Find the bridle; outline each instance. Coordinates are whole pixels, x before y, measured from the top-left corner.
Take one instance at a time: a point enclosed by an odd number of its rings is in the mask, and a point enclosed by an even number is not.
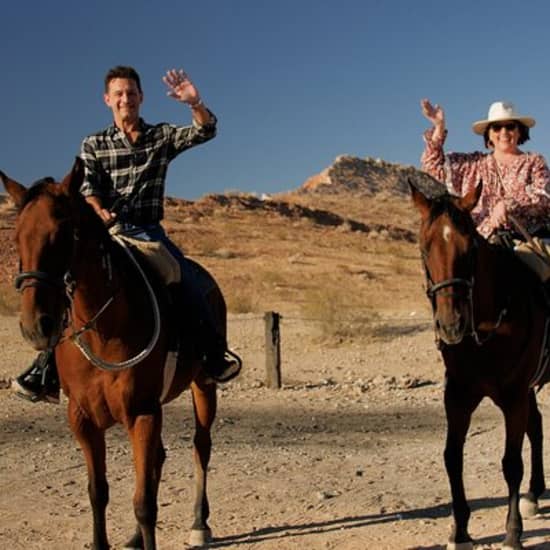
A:
[[[427,265],[427,251],[423,250],[421,253],[423,266],[427,282],[426,293],[431,303],[434,314],[436,310],[436,299],[437,293],[443,290],[459,286],[466,289],[465,295],[467,299],[471,330],[469,334],[478,346],[480,346],[487,342],[499,327],[507,313],[507,309],[503,308],[500,312],[496,322],[484,338],[480,337],[476,327],[474,312],[473,292],[475,284],[475,269],[477,264],[478,244],[477,238],[474,238],[469,260],[471,272],[470,278],[454,277],[435,283],[433,280]],[[438,347],[442,347],[442,343],[436,331],[436,338]],[[452,290],[444,295],[453,297],[456,293]]]
[[[471,300],[474,286],[474,276],[470,279],[458,278],[454,278],[446,279],[436,284],[432,281],[426,266],[424,263],[424,266],[428,282],[431,283],[427,286],[426,293],[427,295],[433,303],[438,292],[446,288],[458,285],[465,286],[467,290],[468,299]],[[451,296],[455,294],[452,292],[447,294]]]
[[[104,360],[93,353],[88,345],[81,339],[81,335],[90,330],[96,329],[97,321],[114,300],[118,290],[115,290],[107,300],[91,318],[78,330],[74,325],[72,312],[74,303],[74,295],[77,284],[69,269],[61,277],[52,275],[44,271],[37,270],[20,272],[15,279],[15,287],[18,293],[22,293],[27,289],[42,286],[50,287],[64,294],[67,300],[63,322],[64,327],[70,326],[72,332],[57,341],[55,345],[66,339],[71,340],[85,357],[94,365],[104,370],[115,371],[126,369],[134,366],[145,359],[151,352],[157,343],[160,333],[160,309],[153,290],[145,274],[123,240],[115,236],[114,238],[123,248],[142,277],[150,297],[153,311],[154,327],[152,336],[146,347],[134,356],[124,361],[113,363]],[[112,263],[110,253],[105,250],[105,246],[101,242],[102,256],[102,265],[107,272],[108,282],[112,283]],[[76,229],[73,233],[73,258],[79,237]]]
[[[435,299],[438,292],[451,287],[460,286],[465,287],[467,291],[468,302],[472,303],[473,290],[474,286],[474,276],[477,259],[477,251],[478,245],[475,239],[469,254],[469,261],[471,273],[471,277],[467,278],[459,277],[454,277],[446,279],[437,283],[434,282],[427,265],[428,254],[426,250],[422,250],[421,254],[422,258],[423,266],[425,272],[427,283],[426,293],[435,309]],[[452,296],[456,293],[451,292],[446,295]]]
[[[16,276],[14,284],[15,288],[18,293],[22,293],[27,288],[31,288],[38,287],[42,285],[50,286],[56,289],[63,290],[66,286],[65,280],[68,274],[68,271],[63,277],[55,277],[43,271],[27,271],[25,272],[21,272]],[[31,278],[34,281],[28,282]]]

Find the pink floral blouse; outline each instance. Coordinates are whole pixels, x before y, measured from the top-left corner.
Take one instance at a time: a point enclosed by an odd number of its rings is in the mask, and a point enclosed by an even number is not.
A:
[[[422,169],[438,180],[445,183],[449,192],[462,196],[475,187],[480,180],[484,182],[481,197],[472,214],[478,230],[483,236],[488,237],[497,227],[490,216],[497,202],[504,200],[507,211],[532,234],[544,227],[550,228],[550,171],[543,156],[536,153],[522,153],[512,164],[502,165],[497,162],[493,155],[481,152],[445,154],[443,148],[445,137],[436,141],[432,140],[433,127],[424,133],[425,147],[421,160]],[[514,230],[514,226],[508,225],[504,228]]]

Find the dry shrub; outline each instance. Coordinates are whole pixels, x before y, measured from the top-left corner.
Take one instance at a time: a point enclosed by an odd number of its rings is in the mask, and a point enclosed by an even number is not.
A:
[[[234,289],[233,291],[225,294],[225,298],[228,311],[232,313],[250,313],[258,311],[258,301],[256,295],[245,289]]]
[[[325,290],[313,290],[305,291],[301,308],[302,313],[305,319],[319,323],[321,337],[325,340],[341,343],[342,342],[356,339],[373,338],[377,336],[381,320],[380,315],[363,295],[362,299],[363,303],[359,303],[356,296],[342,288],[334,288]]]
[[[258,311],[258,299],[255,290],[253,278],[247,274],[235,277],[229,284],[223,284],[223,292],[226,302],[227,310],[232,313],[249,313]]]

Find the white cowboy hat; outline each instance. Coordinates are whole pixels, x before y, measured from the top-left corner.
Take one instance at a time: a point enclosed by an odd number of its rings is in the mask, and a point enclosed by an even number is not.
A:
[[[483,135],[488,126],[493,122],[502,121],[515,120],[520,122],[529,128],[535,126],[536,122],[532,117],[519,115],[516,111],[514,106],[511,102],[499,101],[493,103],[489,108],[487,120],[478,121],[473,123],[472,128],[475,134]]]

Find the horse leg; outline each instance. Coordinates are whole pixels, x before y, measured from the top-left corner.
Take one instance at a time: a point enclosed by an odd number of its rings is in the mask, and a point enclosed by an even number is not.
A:
[[[538,512],[538,499],[544,492],[546,488],[545,484],[543,462],[543,443],[542,416],[538,409],[534,390],[530,390],[529,395],[529,413],[527,427],[527,434],[530,442],[531,456],[531,475],[528,493],[520,499],[520,511],[522,517],[534,517]]]
[[[470,515],[470,509],[466,499],[463,480],[463,453],[466,436],[469,428],[472,413],[480,402],[480,398],[474,398],[466,393],[447,377],[444,397],[447,422],[447,434],[444,455],[444,459],[451,490],[454,524],[446,550],[473,550],[473,543],[468,531],[468,523]]]
[[[195,420],[194,450],[195,478],[196,484],[195,488],[194,519],[189,541],[190,546],[201,546],[211,540],[211,530],[207,522],[209,515],[209,506],[206,489],[207,483],[207,469],[211,452],[211,438],[210,431],[215,417],[217,400],[215,384],[200,384],[195,380],[191,385]]]
[[[166,458],[166,452],[161,440],[154,471],[155,475],[153,480],[156,484],[155,494],[158,496],[158,489],[162,472],[162,468]],[[131,549],[136,550],[144,548],[144,544],[142,532],[139,524],[137,524],[135,533],[124,546],[125,549],[129,550]]]
[[[134,535],[130,542],[140,546],[132,546],[136,548],[142,548],[146,550],[156,550],[155,528],[157,519],[157,496],[160,477],[160,467],[164,453],[161,440],[162,412],[160,405],[157,411],[147,414],[138,415],[128,429],[132,444],[136,477],[136,487],[133,501],[135,514],[138,524],[139,534]]]
[[[519,496],[520,486],[523,475],[523,463],[521,453],[524,436],[527,430],[529,411],[529,403],[528,398],[509,403],[502,407],[505,416],[506,436],[505,452],[502,461],[502,467],[505,479],[508,486],[508,510],[506,522],[506,535],[503,545],[503,550],[518,550],[523,548],[520,542],[523,529],[519,508]]]
[[[106,529],[105,511],[109,500],[109,490],[106,478],[106,450],[104,432],[93,425],[91,421],[84,417],[80,410],[74,402],[70,400],[68,411],[69,422],[72,430],[82,449],[86,461],[88,477],[88,490],[93,516],[93,540],[92,549],[97,550],[108,550],[109,546]]]

